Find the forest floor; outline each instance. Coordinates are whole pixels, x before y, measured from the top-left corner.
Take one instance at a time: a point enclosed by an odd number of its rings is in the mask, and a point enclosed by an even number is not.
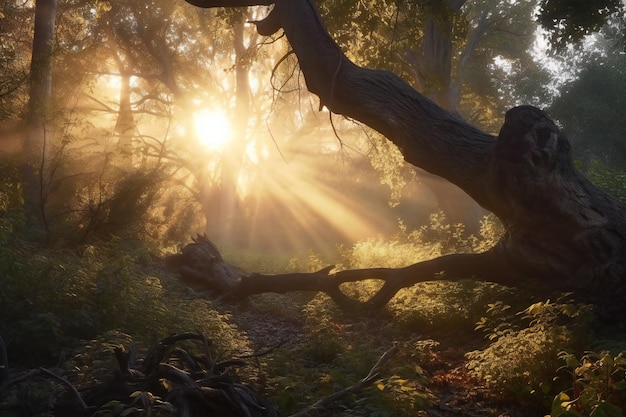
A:
[[[483,336],[471,327],[465,331],[438,329],[429,329],[417,337],[423,340],[435,341],[436,347],[429,351],[427,361],[421,360],[420,364],[428,376],[428,392],[432,402],[431,407],[416,414],[421,416],[440,417],[540,417],[542,413],[512,404],[503,404],[498,401],[497,396],[472,378],[466,366],[467,361],[466,352],[483,348],[488,344]],[[256,350],[278,345],[283,349],[300,354],[302,346],[308,343],[310,330],[302,318],[292,315],[280,315],[260,311],[253,305],[246,304],[242,306],[229,308],[227,312],[230,316],[232,321],[248,338]],[[364,342],[374,334],[381,340],[386,340],[390,343],[411,336],[390,326],[389,318],[382,316],[343,317],[338,320],[343,328],[366,329],[365,333],[355,330],[350,336],[355,343]],[[318,415],[336,415],[332,413],[326,414],[322,412]],[[402,413],[388,415],[406,415]],[[350,407],[348,402],[345,407]]]

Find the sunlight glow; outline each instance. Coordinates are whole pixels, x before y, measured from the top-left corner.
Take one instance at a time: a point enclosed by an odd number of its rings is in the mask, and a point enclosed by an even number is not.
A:
[[[205,109],[199,111],[194,114],[194,124],[197,136],[201,143],[210,151],[221,151],[226,145],[233,135],[229,120],[226,114],[220,111]]]
[[[246,148],[246,155],[251,163],[254,165],[259,165],[260,160],[264,160],[268,159],[269,155],[269,151],[266,145],[262,145],[260,149],[254,141],[248,144]]]
[[[254,210],[255,214],[249,228],[249,244],[266,248],[281,247],[309,247],[322,248],[338,239],[353,242],[363,238],[376,235],[381,226],[376,215],[368,211],[367,207],[354,200],[350,195],[336,189],[317,177],[319,168],[296,160],[287,164],[279,163],[266,165],[262,182],[251,188],[257,195],[259,203]]]
[[[118,91],[121,87],[122,84],[120,76],[110,74],[112,75],[106,75],[102,76],[103,79],[107,88]]]

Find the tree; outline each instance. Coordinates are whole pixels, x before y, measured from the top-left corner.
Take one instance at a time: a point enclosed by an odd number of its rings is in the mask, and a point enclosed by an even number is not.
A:
[[[589,165],[594,158],[615,169],[623,169],[626,158],[626,121],[623,116],[625,102],[623,93],[626,89],[626,56],[608,48],[602,48],[609,51],[606,56],[592,56],[581,70],[576,79],[563,88],[561,94],[550,106],[550,114],[564,126],[570,139],[576,147],[575,158],[585,165]]]
[[[37,219],[46,224],[44,207],[45,191],[42,177],[46,155],[46,145],[49,145],[49,126],[47,122],[50,110],[52,85],[52,58],[57,0],[37,0],[35,7],[35,18],[33,44],[30,72],[30,83],[29,104],[27,118],[27,130],[24,147],[23,176],[26,213],[32,220]]]
[[[0,32],[3,40],[0,46],[0,119],[4,121],[12,120],[17,121],[21,116],[23,110],[21,104],[24,100],[29,79],[28,56],[31,52],[32,42],[32,27],[30,23],[34,17],[31,10],[26,11],[19,5],[14,2],[5,2],[0,13]]]
[[[455,280],[474,277],[513,286],[526,280],[553,289],[573,291],[582,298],[591,298],[600,306],[603,313],[614,317],[623,312],[626,299],[626,209],[617,202],[599,190],[574,167],[569,141],[543,111],[530,106],[521,106],[509,110],[497,138],[481,131],[435,104],[392,73],[361,68],[349,60],[327,33],[316,9],[310,0],[189,0],[192,4],[203,7],[238,6],[273,3],[274,7],[266,18],[255,23],[260,34],[270,35],[283,30],[297,57],[309,90],[319,96],[321,103],[332,111],[360,121],[380,132],[398,146],[409,163],[446,178],[469,194],[476,202],[499,217],[507,232],[492,249],[476,254],[452,254],[398,269],[382,269],[342,271],[331,274],[330,267],[311,275],[298,274],[288,279],[246,274],[235,269],[223,274],[205,272],[207,282],[223,292],[241,295],[265,291],[280,292],[301,289],[326,291],[340,302],[348,302],[338,287],[343,282],[371,278],[383,279],[385,283],[368,303],[376,308],[382,306],[401,288],[423,281],[438,279]]]
[[[550,39],[553,47],[558,50],[563,50],[566,45],[579,42],[584,36],[597,31],[613,17],[620,18],[623,22],[626,9],[626,4],[621,0],[570,1],[566,0],[541,0],[539,15],[539,21],[544,28],[550,32]]]

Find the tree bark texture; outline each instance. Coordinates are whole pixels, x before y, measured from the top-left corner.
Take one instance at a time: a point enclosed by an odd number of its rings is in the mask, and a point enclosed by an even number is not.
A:
[[[37,0],[35,7],[35,19],[30,74],[29,106],[26,122],[26,132],[23,150],[22,175],[24,187],[25,210],[28,218],[33,224],[45,226],[45,195],[43,180],[43,174],[46,150],[47,130],[46,121],[48,117],[51,98],[52,78],[51,71],[57,0]]]
[[[483,207],[497,215],[506,227],[507,233],[495,247],[483,254],[446,256],[397,270],[378,269],[365,272],[345,271],[332,275],[334,280],[384,276],[387,289],[375,297],[378,304],[399,288],[430,279],[456,279],[469,276],[512,285],[523,280],[537,280],[555,289],[571,291],[594,300],[607,313],[613,315],[624,312],[626,303],[626,211],[624,207],[591,184],[574,166],[568,140],[544,112],[531,106],[519,106],[508,111],[498,138],[483,132],[438,106],[392,73],[358,67],[347,58],[329,35],[311,0],[276,0],[268,18],[256,23],[260,35],[271,35],[282,28],[297,57],[309,90],[319,97],[322,104],[332,111],[360,121],[383,134],[400,148],[406,161],[431,173],[445,178],[462,189]],[[192,4],[202,7],[225,7],[268,4],[268,0],[191,0]],[[292,285],[273,281],[273,285]]]

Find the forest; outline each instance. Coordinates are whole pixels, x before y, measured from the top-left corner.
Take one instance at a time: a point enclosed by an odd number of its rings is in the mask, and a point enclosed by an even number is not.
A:
[[[43,416],[313,416],[624,417],[626,412],[626,0],[504,0],[4,0],[0,12],[0,417]]]

